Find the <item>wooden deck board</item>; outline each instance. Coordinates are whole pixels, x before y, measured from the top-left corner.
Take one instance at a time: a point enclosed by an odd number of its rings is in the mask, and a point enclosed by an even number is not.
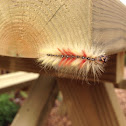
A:
[[[4,75],[0,75],[0,93],[3,93],[8,91],[13,90],[17,88],[20,88],[25,86],[32,85],[37,79],[39,75],[40,74],[35,73],[21,72],[15,72],[13,73],[6,74]]]

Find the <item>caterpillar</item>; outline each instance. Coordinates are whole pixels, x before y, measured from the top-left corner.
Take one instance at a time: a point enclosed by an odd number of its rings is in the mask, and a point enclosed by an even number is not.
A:
[[[51,57],[52,56],[56,58],[57,57],[61,58],[61,60],[58,64],[59,68],[62,64],[63,66],[67,65],[65,66],[72,64],[72,62],[78,58],[79,58],[83,61],[80,62],[80,66],[79,64],[78,67],[82,68],[83,65],[87,60],[92,61],[99,63],[106,63],[107,59],[107,56],[103,55],[100,56],[96,58],[95,56],[95,58],[87,57],[86,53],[82,50],[82,54],[84,55],[77,55],[74,53],[69,49],[67,51],[64,49],[62,49],[62,50],[58,48],[59,52],[61,52],[61,54],[59,55],[48,54],[46,55]]]
[[[48,68],[54,68],[59,73],[63,75],[65,73],[69,74],[74,77],[80,77],[83,79],[87,79],[89,75],[89,73],[93,73],[94,77],[94,78],[98,78],[98,76],[100,76],[103,71],[104,73],[104,66],[106,63],[108,59],[108,56],[105,55],[105,50],[101,48],[104,46],[96,46],[92,45],[94,46],[87,46],[87,48],[81,48],[83,47],[76,49],[78,48],[70,48],[52,47],[45,49],[41,50],[39,61],[43,66],[43,67],[47,69]]]

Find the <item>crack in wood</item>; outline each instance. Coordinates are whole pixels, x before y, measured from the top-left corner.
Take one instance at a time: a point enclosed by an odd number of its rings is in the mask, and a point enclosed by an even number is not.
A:
[[[45,25],[46,27],[50,21],[51,23],[51,21],[56,15],[59,11],[65,4],[64,4],[60,6],[52,16]]]

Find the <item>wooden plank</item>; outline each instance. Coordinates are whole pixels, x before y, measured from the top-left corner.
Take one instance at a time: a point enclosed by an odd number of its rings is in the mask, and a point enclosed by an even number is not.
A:
[[[35,72],[39,73],[40,72],[44,72],[40,70],[43,68],[40,67],[38,61],[37,63],[37,59],[33,58],[20,58],[5,56],[0,56],[0,60],[1,66],[0,67],[7,70],[12,71],[24,71],[31,72]]]
[[[55,76],[57,76],[63,78],[71,78],[73,77],[69,74],[63,74],[63,77],[62,74],[58,74],[58,72],[57,72],[53,69],[48,70],[44,69],[43,70],[41,66],[40,68],[40,66],[37,62],[36,63],[37,59],[27,58],[19,58],[3,56],[0,56],[0,58],[1,68],[8,69],[6,70],[13,71],[23,71],[34,72],[44,74]],[[124,60],[124,53],[119,53],[116,55],[114,55],[110,57],[108,62],[106,66],[105,67],[105,71],[102,75],[99,80],[102,81],[107,81],[115,83],[119,83],[122,79],[123,70]],[[92,79],[90,80],[94,80],[93,77],[88,77]],[[82,79],[82,77],[81,77],[77,79]]]
[[[12,126],[37,126],[40,120],[39,121],[40,114],[43,121],[44,122],[46,117],[47,117],[49,110],[54,104],[55,99],[57,95],[58,91],[57,85],[55,79],[51,77],[43,76],[41,75],[34,85],[33,86],[29,94],[29,96],[28,98],[17,114],[12,124]],[[44,118],[43,114],[47,116]],[[49,102],[50,104],[48,104]],[[51,100],[51,103],[50,102]]]
[[[102,84],[100,83],[96,85],[95,86],[92,82],[91,85],[84,84],[83,85],[81,81],[72,80],[74,81],[62,79],[60,80],[58,80],[59,89],[62,91],[63,95],[64,104],[66,105],[68,113],[72,122],[72,126],[88,126],[86,125],[95,126],[125,126],[126,122],[122,111],[117,100],[114,90],[113,84],[109,83],[110,84],[106,83]]]
[[[17,88],[20,88],[31,84],[34,83],[37,78],[38,78],[39,74],[35,73],[20,72],[14,72],[16,73],[11,73],[3,75],[0,76],[0,93],[3,93],[8,91],[13,90]]]

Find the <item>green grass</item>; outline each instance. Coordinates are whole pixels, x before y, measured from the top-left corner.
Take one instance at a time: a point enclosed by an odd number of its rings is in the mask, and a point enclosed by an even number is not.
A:
[[[10,102],[10,97],[13,97],[8,95],[8,94],[4,94],[0,95],[0,126],[7,126],[9,123],[10,125],[13,120],[19,108],[19,106],[11,101]]]

